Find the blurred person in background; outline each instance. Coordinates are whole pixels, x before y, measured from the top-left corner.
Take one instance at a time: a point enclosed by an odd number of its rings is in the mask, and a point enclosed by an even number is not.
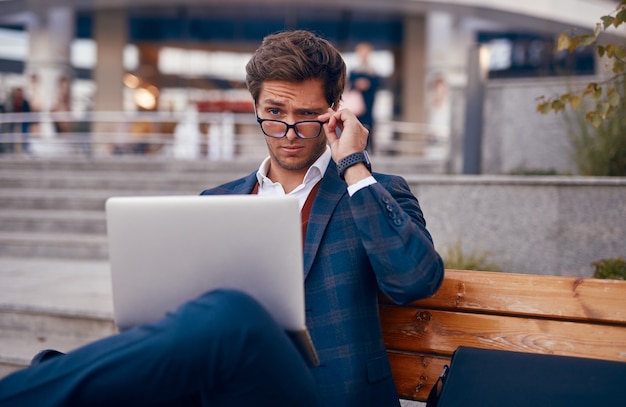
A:
[[[349,75],[349,89],[359,92],[363,101],[363,106],[362,111],[356,112],[359,120],[370,132],[367,144],[367,149],[370,153],[374,153],[374,123],[373,110],[376,94],[380,86],[381,79],[372,65],[370,59],[373,48],[369,43],[360,43],[355,47],[355,51],[358,57],[358,64],[351,71]]]
[[[30,153],[29,134],[30,123],[28,119],[24,118],[20,118],[18,122],[9,123],[7,131],[10,135],[9,137],[9,142],[5,143],[5,152],[17,152]],[[7,104],[7,112],[14,113],[31,113],[31,106],[24,94],[23,88],[19,87],[15,87],[11,93],[11,96]]]

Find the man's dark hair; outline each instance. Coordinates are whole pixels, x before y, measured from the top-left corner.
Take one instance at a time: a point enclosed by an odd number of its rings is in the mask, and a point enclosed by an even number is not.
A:
[[[262,43],[246,66],[246,80],[248,88],[255,102],[257,102],[263,81],[277,80],[297,83],[312,79],[322,79],[326,99],[330,105],[338,106],[346,81],[346,65],[338,50],[327,41],[306,30],[293,30],[270,35],[264,38]]]

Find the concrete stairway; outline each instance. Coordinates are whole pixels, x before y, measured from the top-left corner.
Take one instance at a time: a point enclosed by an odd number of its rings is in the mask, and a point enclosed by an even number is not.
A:
[[[100,159],[61,159],[53,160],[4,158],[0,156],[0,257],[32,257],[107,260],[106,228],[104,210],[104,203],[108,197],[124,195],[194,195],[205,189],[247,174],[258,166],[258,161],[211,162],[207,161],[175,161],[140,157]],[[426,161],[404,160],[400,157],[376,158],[374,163],[378,171],[388,171],[396,173],[431,173],[440,171],[441,164]]]
[[[195,195],[204,189],[249,173],[257,166],[259,162],[171,162],[139,157],[91,160],[86,159],[28,160],[0,156],[0,377],[25,366],[40,349],[51,348],[67,351],[116,332],[112,319],[108,275],[108,260],[104,203],[108,197],[118,195]]]
[[[107,259],[104,203],[108,197],[118,195],[170,195],[197,194],[203,189],[251,172],[257,164],[245,162],[218,163],[212,162],[174,162],[129,158],[88,161],[51,160],[0,160],[0,256],[19,257],[42,257],[84,259]]]
[[[54,312],[45,309],[29,310],[14,310],[3,308],[0,312],[0,378],[27,365],[30,359],[40,350],[51,348],[66,352],[116,332],[116,328],[111,318],[106,316],[100,317],[93,315],[77,315],[71,311],[63,312]]]
[[[31,357],[41,349],[50,348],[66,351],[115,332],[110,294],[104,204],[107,197],[123,195],[195,195],[205,189],[247,174],[257,168],[259,161],[210,162],[206,161],[169,161],[145,157],[41,159],[20,159],[0,156],[0,377],[27,365]],[[406,161],[391,157],[387,160],[373,160],[377,170],[408,174],[440,172],[440,163]]]

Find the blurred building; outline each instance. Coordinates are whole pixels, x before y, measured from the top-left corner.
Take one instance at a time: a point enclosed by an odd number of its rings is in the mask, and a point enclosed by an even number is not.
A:
[[[558,34],[570,30],[591,31],[600,15],[609,13],[617,2],[606,0],[563,0],[547,2],[540,0],[504,0],[496,2],[483,0],[390,0],[386,1],[340,0],[331,1],[289,0],[236,0],[225,3],[212,0],[0,0],[0,102],[12,86],[25,86],[34,108],[44,111],[60,110],[64,80],[71,84],[71,96],[63,107],[74,110],[117,111],[155,110],[160,111],[185,111],[190,102],[207,111],[248,111],[251,107],[244,85],[244,64],[265,35],[284,29],[301,28],[313,30],[331,41],[345,54],[349,67],[354,59],[352,52],[356,43],[369,42],[374,49],[373,61],[384,80],[375,114],[382,120],[428,125],[433,137],[448,137],[455,114],[454,99],[468,81],[468,53],[478,45],[484,45],[490,52],[487,77],[493,79],[544,78],[595,74],[597,62],[589,49],[569,56],[555,53],[554,46]]]

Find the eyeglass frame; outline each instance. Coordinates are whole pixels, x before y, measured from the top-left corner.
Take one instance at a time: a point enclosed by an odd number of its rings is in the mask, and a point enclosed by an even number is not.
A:
[[[293,129],[297,137],[301,139],[308,140],[318,138],[321,134],[323,129],[323,125],[325,122],[318,120],[304,120],[296,122],[292,124],[279,120],[273,119],[263,119],[256,115],[257,121],[264,135],[271,138],[278,139],[286,137],[289,129]],[[312,137],[304,137],[300,136],[296,128],[297,125],[304,123],[317,123],[321,126],[316,136]],[[263,128],[262,123],[267,121],[281,123],[286,126],[285,132],[282,136],[278,137],[271,135],[267,134]]]

